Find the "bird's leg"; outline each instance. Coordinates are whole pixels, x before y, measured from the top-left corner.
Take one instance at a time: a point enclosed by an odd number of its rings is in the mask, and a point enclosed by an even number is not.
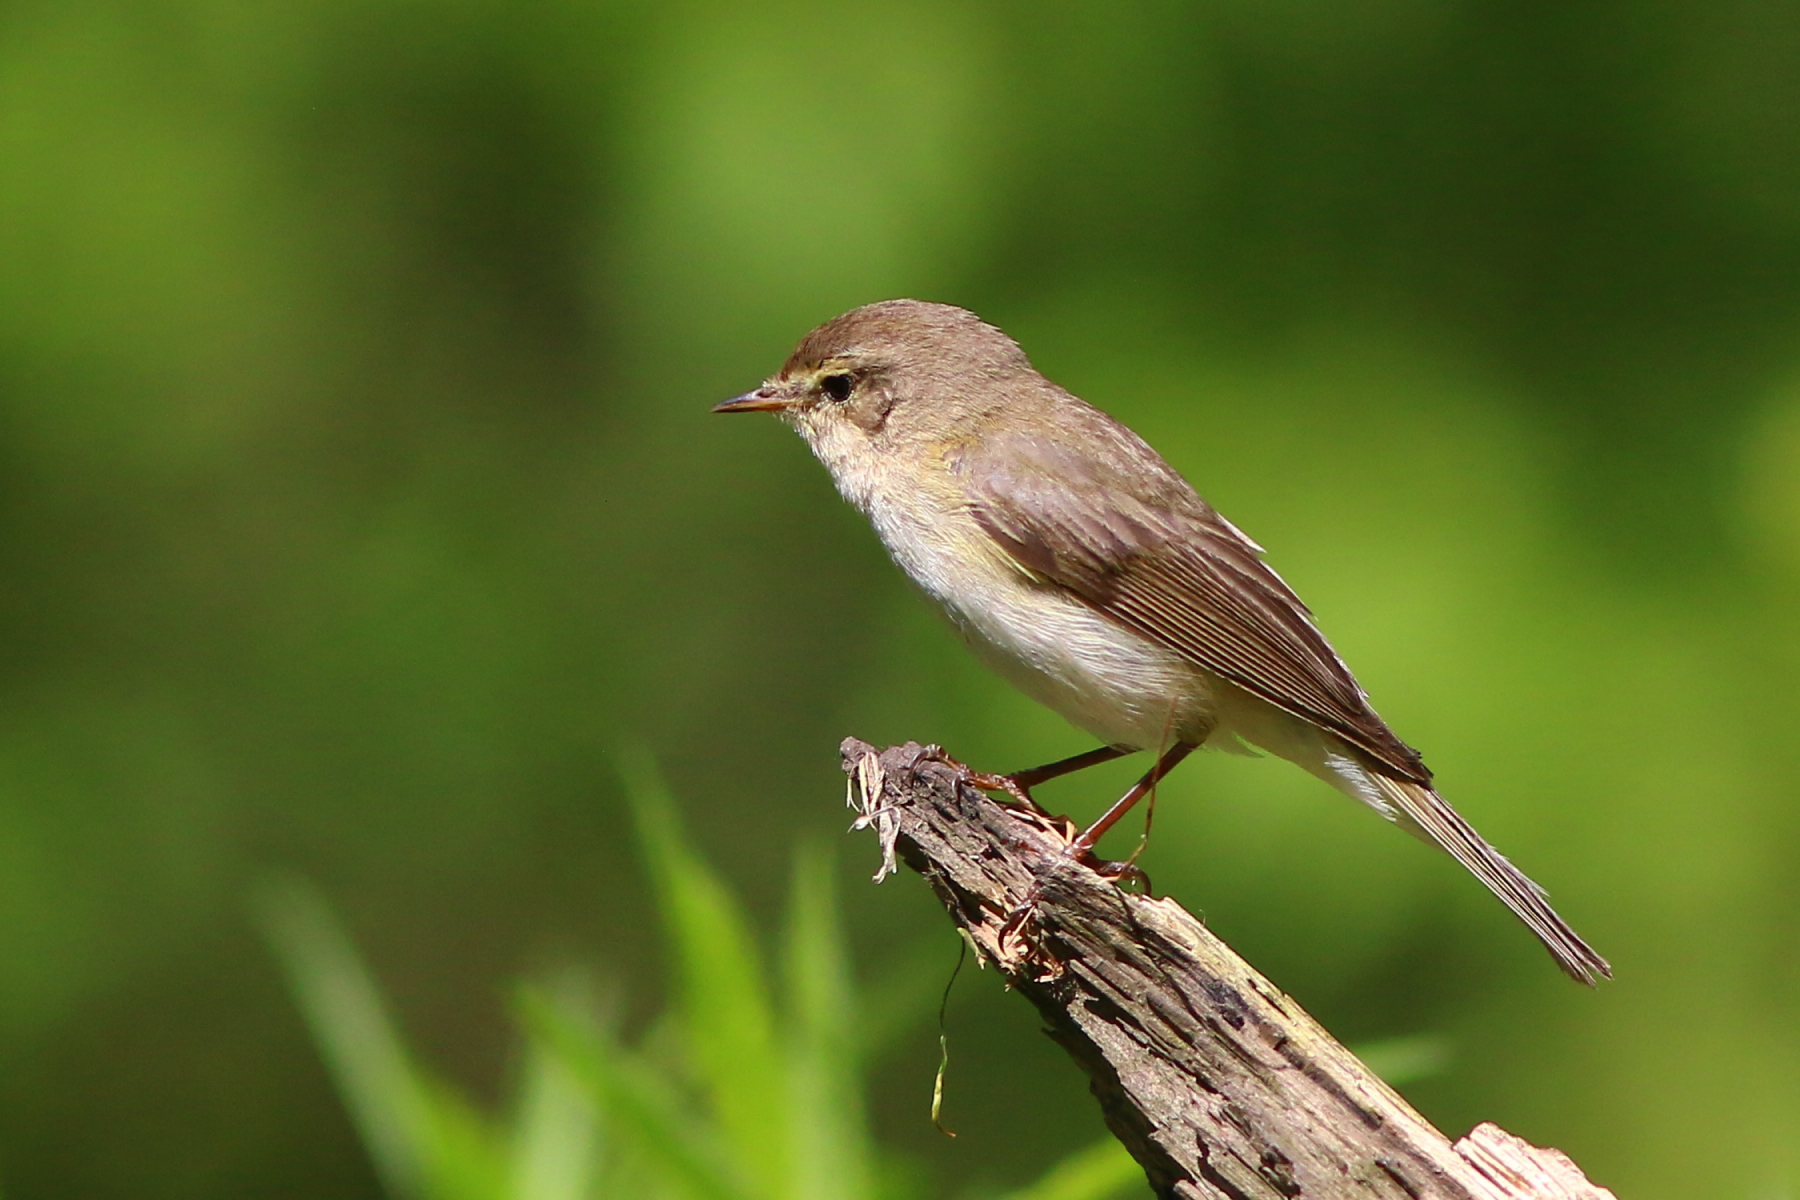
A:
[[[1028,790],[1037,785],[1068,774],[1124,756],[1132,752],[1128,747],[1102,746],[1090,751],[1079,754],[1038,767],[1016,772],[1011,777],[1020,787]]]
[[[1159,758],[1155,765],[1100,818],[1072,843],[1070,851],[1078,857],[1089,855],[1100,838],[1164,778],[1176,765],[1198,747],[1194,743],[1178,742]]]
[[[1153,785],[1148,791],[1144,801],[1144,821],[1143,830],[1137,844],[1123,862],[1116,864],[1106,864],[1106,871],[1116,867],[1115,881],[1122,883],[1127,880],[1134,880],[1146,895],[1152,892],[1151,882],[1147,874],[1136,865],[1139,857],[1147,847],[1153,824],[1159,789]],[[1160,758],[1172,743],[1171,735],[1177,715],[1179,701],[1172,698],[1158,753]]]
[[[1041,808],[1031,796],[1028,790],[1019,784],[1014,776],[972,771],[968,775],[969,782],[981,790],[991,792],[1003,792],[1020,806],[1033,811],[1042,812]]]
[[[1039,808],[1029,791],[1033,786],[1129,754],[1130,750],[1122,747],[1105,746],[1041,766],[1024,770],[1008,775],[996,775],[984,773],[971,773],[971,782],[983,790],[1002,791],[1032,809]]]
[[[1194,743],[1178,743],[1160,757],[1152,769],[1086,833],[1074,837],[1074,825],[1066,818],[1057,818],[1068,831],[1062,836],[1072,838],[1067,852],[1078,861],[1084,861],[1114,882],[1135,881],[1148,892],[1149,878],[1132,860],[1122,863],[1097,862],[1092,854],[1092,846],[1176,765],[1197,747]],[[1025,789],[1045,781],[1129,754],[1132,749],[1107,746],[1007,777],[974,777],[977,786],[998,790],[1019,789],[1030,800]],[[1001,945],[1021,931],[1036,912],[1041,881],[1033,884],[1026,899],[1003,923],[1000,933]],[[1031,806],[1041,812],[1034,800]]]

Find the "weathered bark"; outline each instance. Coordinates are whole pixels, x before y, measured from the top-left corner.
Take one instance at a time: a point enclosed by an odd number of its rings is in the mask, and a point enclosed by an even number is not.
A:
[[[884,847],[881,877],[893,869],[895,854],[926,878],[975,952],[1036,1006],[1054,1038],[1088,1074],[1109,1126],[1144,1168],[1158,1196],[1211,1200],[1613,1200],[1558,1151],[1539,1149],[1485,1123],[1454,1145],[1302,1011],[1173,900],[1128,894],[1066,853],[1071,831],[1044,815],[997,802],[970,782],[969,772],[936,749],[911,743],[882,752],[849,738],[841,747],[860,827],[875,827]]]

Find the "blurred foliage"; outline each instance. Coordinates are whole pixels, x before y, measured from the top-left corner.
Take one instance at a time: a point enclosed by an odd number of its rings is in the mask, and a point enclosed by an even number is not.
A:
[[[477,1114],[474,1104],[412,1061],[367,970],[316,890],[293,879],[267,888],[263,905],[269,936],[388,1192],[399,1200],[582,1200],[589,1197],[692,1197],[698,1200],[896,1200],[917,1193],[904,1176],[881,1172],[864,1118],[860,1061],[881,1029],[855,995],[826,859],[813,851],[797,855],[785,937],[783,1005],[774,1007],[747,915],[719,878],[683,843],[668,796],[652,772],[640,766],[632,792],[644,853],[659,881],[659,903],[683,981],[677,1010],[652,1023],[638,1048],[621,1043],[578,984],[526,990],[519,1006],[530,1033],[508,1127],[498,1127]],[[1101,1200],[1144,1189],[1141,1169],[1110,1136],[1056,1164],[1042,1180],[1001,1200]]]
[[[1017,336],[1048,375],[1133,424],[1263,545],[1462,812],[1537,878],[1620,973],[1594,995],[1568,986],[1499,908],[1454,869],[1283,764],[1209,757],[1168,782],[1145,866],[1342,1037],[1442,1030],[1459,1052],[1413,1099],[1453,1131],[1485,1118],[1564,1150],[1623,1197],[1786,1197],[1800,1187],[1800,739],[1800,104],[1800,11],[1762,0],[1627,6],[1615,0],[1123,3],[516,0],[14,0],[0,7],[0,1032],[0,1175],[13,1197],[376,1196],[380,1186],[241,910],[248,881],[286,867],[337,898],[421,1056],[491,1112],[508,1067],[504,984],[552,962],[598,958],[632,985],[621,1028],[659,1012],[652,896],[669,887],[619,836],[626,811],[604,748],[623,735],[652,744],[695,809],[694,838],[759,918],[780,909],[792,844],[839,834],[837,738],[934,740],[998,770],[1083,750],[1082,739],[984,674],[914,598],[796,440],[773,422],[709,420],[705,407],[769,373],[806,328],[856,303],[902,293],[968,304]],[[936,1043],[915,1021],[872,1068],[869,1127],[930,1191],[1019,1188],[1099,1132],[1082,1080],[980,975],[949,1012],[960,1045],[955,1143],[918,1120]],[[941,921],[914,880],[848,893],[858,960],[929,978],[918,948]],[[1133,765],[1055,785],[1046,797],[1091,816]]]

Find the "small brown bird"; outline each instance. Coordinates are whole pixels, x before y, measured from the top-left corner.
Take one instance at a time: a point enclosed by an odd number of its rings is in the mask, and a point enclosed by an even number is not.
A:
[[[1504,858],[1437,794],[1420,755],[1390,731],[1293,591],[1263,561],[1261,548],[1222,517],[1142,439],[1120,423],[1042,377],[1011,338],[964,309],[898,299],[857,308],[806,334],[783,368],[755,391],[718,404],[714,412],[774,411],[800,432],[848,500],[869,518],[895,562],[941,605],[978,655],[1020,688],[1101,740],[1101,748],[1004,779],[1025,796],[1035,784],[1136,751],[1169,747],[1146,775],[1074,844],[1082,854],[1184,757],[1202,745],[1252,744],[1295,763],[1455,858],[1523,920],[1569,976],[1591,985],[1611,969],[1548,905],[1544,891]]]

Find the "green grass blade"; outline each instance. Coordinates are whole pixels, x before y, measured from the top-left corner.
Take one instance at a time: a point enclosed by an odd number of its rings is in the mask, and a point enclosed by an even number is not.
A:
[[[709,1128],[661,1074],[604,1033],[587,1024],[543,993],[529,988],[521,993],[518,1004],[521,1020],[532,1037],[542,1043],[542,1053],[563,1065],[602,1116],[610,1141],[609,1148],[646,1167],[693,1200],[749,1200],[750,1192],[740,1183]]]
[[[511,1200],[587,1200],[593,1193],[601,1148],[597,1110],[567,1064],[549,1052],[541,1039],[529,1039],[513,1136],[508,1190]]]
[[[321,897],[311,886],[293,878],[266,886],[260,906],[266,933],[283,965],[297,1001],[387,1191],[399,1197],[425,1194],[428,1108],[425,1091],[400,1044],[379,993]]]
[[[1140,1194],[1147,1189],[1143,1170],[1118,1141],[1110,1136],[1072,1154],[1050,1168],[1038,1181],[1023,1189],[1007,1194],[1002,1200],[1110,1200],[1135,1189]]]
[[[678,960],[682,1019],[692,1065],[706,1086],[723,1137],[755,1194],[772,1200],[790,1193],[791,1139],[785,1070],[774,1030],[774,1020],[758,950],[744,913],[718,877],[687,847],[679,828],[673,803],[647,752],[625,755],[624,781],[636,815],[639,835]]]
[[[460,1094],[428,1076],[419,1075],[426,1102],[425,1153],[426,1193],[437,1200],[507,1200],[506,1152],[503,1142],[490,1122]]]
[[[499,1200],[499,1154],[489,1130],[471,1107],[412,1064],[377,987],[322,897],[305,881],[288,877],[265,885],[258,903],[266,934],[286,970],[293,993],[387,1191],[394,1196],[462,1200]]]
[[[1351,1050],[1369,1069],[1391,1086],[1398,1087],[1439,1074],[1447,1068],[1453,1057],[1453,1047],[1450,1039],[1440,1034],[1421,1034],[1386,1039],[1358,1045]]]
[[[796,1200],[864,1200],[872,1194],[872,1158],[861,1092],[856,1025],[857,1007],[835,899],[830,859],[815,847],[804,847],[796,857],[784,960],[786,989],[791,1017],[788,1030]]]

